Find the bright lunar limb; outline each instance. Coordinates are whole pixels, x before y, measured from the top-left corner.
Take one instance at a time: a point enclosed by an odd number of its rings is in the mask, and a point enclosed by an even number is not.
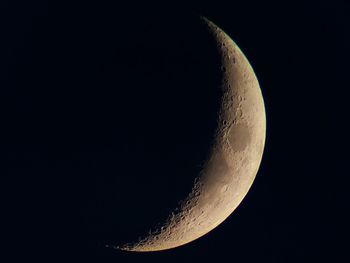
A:
[[[202,18],[215,39],[219,50],[222,68],[222,82],[223,96],[221,100],[221,107],[218,116],[219,120],[214,143],[203,169],[195,181],[192,191],[186,199],[182,201],[179,209],[172,213],[161,227],[138,242],[123,245],[117,248],[124,250],[143,252],[164,250],[180,246],[190,242],[206,234],[220,224],[234,211],[244,198],[255,179],[262,157],[265,143],[266,121],[264,103],[258,81],[252,68],[247,59],[239,48],[222,30],[209,20]]]

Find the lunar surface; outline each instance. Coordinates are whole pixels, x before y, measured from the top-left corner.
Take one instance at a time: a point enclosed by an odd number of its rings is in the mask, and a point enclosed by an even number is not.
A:
[[[216,41],[221,61],[222,76],[221,86],[223,94],[218,119],[218,125],[216,130],[215,139],[208,158],[201,172],[196,179],[191,193],[169,217],[163,225],[137,242],[116,247],[123,250],[144,252],[164,250],[180,246],[203,236],[221,223],[234,211],[244,198],[252,184],[257,173],[262,157],[264,148],[266,124],[265,111],[263,99],[259,84],[252,68],[247,59],[239,48],[222,30],[204,17],[203,20]]]

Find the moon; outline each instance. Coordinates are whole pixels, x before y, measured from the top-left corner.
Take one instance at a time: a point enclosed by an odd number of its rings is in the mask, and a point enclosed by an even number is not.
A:
[[[195,182],[191,192],[186,199],[181,202],[179,206],[168,218],[162,226],[150,232],[147,236],[137,242],[115,247],[122,250],[141,252],[165,250],[180,246],[197,239],[212,230],[225,220],[238,206],[246,195],[256,176],[262,157],[265,143],[266,125],[266,120],[264,102],[257,78],[247,59],[239,48],[227,34],[212,22],[205,18],[201,18],[216,41],[221,63],[222,77],[221,83],[222,93],[221,104],[218,116],[218,124],[209,156]]]

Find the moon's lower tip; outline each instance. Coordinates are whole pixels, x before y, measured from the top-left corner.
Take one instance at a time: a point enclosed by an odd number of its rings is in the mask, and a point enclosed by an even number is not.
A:
[[[163,249],[155,249],[154,247],[146,246],[140,246],[131,244],[125,244],[127,245],[115,246],[109,246],[107,247],[112,248],[120,251],[133,252],[137,252],[135,253],[141,252],[139,253],[148,252],[154,252],[162,250],[165,250]]]
[[[127,251],[131,251],[131,248],[126,246],[124,246],[110,245],[106,244],[105,247],[106,248],[108,248],[118,250]]]
[[[135,252],[139,252],[141,250],[139,250],[133,246],[129,245],[117,245],[109,246],[111,245],[106,245],[107,248],[110,248],[121,251]]]

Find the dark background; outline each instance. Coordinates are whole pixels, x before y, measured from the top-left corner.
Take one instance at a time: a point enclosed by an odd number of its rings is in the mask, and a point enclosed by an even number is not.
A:
[[[250,2],[234,1],[176,5],[165,3],[161,5],[139,4],[105,4],[86,1],[65,3],[1,1],[0,99],[1,115],[1,158],[0,175],[1,215],[2,262],[36,261],[46,262],[207,262],[227,260],[241,262],[313,262],[324,260],[331,262],[345,262],[347,257],[345,232],[348,207],[347,166],[349,152],[348,131],[349,45],[349,5],[344,1],[268,1]],[[248,58],[258,77],[265,100],[267,119],[267,136],[264,156],[255,183],[238,209],[222,224],[199,240],[175,249],[154,253],[128,253],[106,248],[106,244],[117,244],[134,240],[167,217],[169,213],[188,192],[207,154],[215,127],[219,98],[220,69],[214,43],[198,18],[201,14],[206,16],[233,38]]]

